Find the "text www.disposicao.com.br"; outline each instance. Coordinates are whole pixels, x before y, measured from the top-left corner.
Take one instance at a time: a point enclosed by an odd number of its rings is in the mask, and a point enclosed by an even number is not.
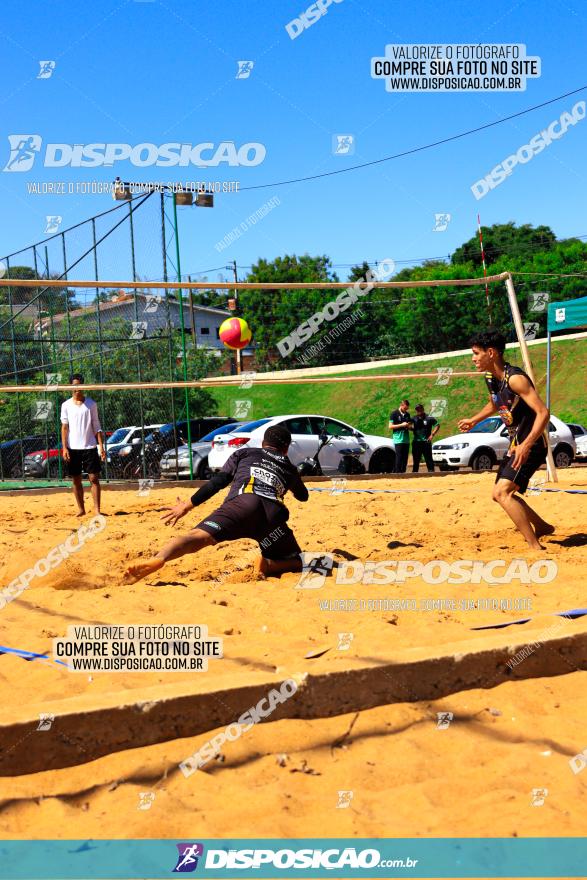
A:
[[[190,671],[202,669],[202,657],[157,657],[153,658],[145,657],[110,658],[106,657],[97,657],[95,658],[71,658],[70,667],[73,671],[86,671],[91,672],[114,671],[151,671],[155,670],[164,671]]]

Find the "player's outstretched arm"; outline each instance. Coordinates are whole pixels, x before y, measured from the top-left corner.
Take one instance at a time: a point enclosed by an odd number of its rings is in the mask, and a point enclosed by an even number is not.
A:
[[[298,472],[296,471],[292,485],[290,487],[292,493],[297,500],[303,502],[307,501],[309,497],[309,493]]]
[[[497,408],[494,402],[490,399],[486,406],[476,414],[469,418],[459,420],[457,423],[460,431],[466,432],[479,423],[497,412]]]

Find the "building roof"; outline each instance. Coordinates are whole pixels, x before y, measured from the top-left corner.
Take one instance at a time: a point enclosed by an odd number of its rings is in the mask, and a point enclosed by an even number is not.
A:
[[[121,290],[117,298],[104,302],[98,303],[98,309],[100,313],[106,312],[134,302],[135,298],[134,294],[127,293]],[[231,313],[227,310],[205,306],[195,303],[192,310],[195,312],[213,313],[224,317],[230,317]],[[79,317],[97,312],[96,303],[92,305],[74,309],[69,312],[69,318]],[[61,321],[67,318],[67,313],[63,312],[53,316],[53,321]],[[152,296],[141,292],[137,292],[136,297],[146,300]],[[169,298],[168,302],[170,306],[179,307],[179,300]],[[190,309],[190,305],[188,300],[184,300],[184,308]],[[38,317],[38,311],[34,314]]]

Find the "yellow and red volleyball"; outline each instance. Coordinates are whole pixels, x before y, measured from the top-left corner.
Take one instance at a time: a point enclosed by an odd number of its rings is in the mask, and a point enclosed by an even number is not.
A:
[[[221,325],[219,331],[220,338],[226,347],[233,349],[242,349],[248,345],[252,337],[252,332],[248,324],[243,318],[233,317],[224,321]]]

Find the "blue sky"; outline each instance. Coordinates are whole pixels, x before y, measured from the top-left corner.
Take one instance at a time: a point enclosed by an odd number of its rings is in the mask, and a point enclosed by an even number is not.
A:
[[[0,255],[45,238],[46,215],[61,215],[63,229],[114,205],[109,195],[37,195],[26,192],[32,181],[111,181],[117,173],[126,180],[238,180],[244,188],[344,168],[445,138],[535,105],[587,83],[584,61],[587,32],[587,6],[575,0],[553,5],[545,0],[512,0],[476,4],[462,2],[401,4],[382,0],[342,0],[293,41],[284,26],[308,7],[305,0],[203,3],[192,0],[105,0],[93,5],[36,2],[4,4],[2,25],[0,166],[10,158],[8,134],[40,134],[44,144],[258,142],[266,147],[266,159],[256,167],[191,169],[135,168],[127,161],[110,168],[44,168],[38,158],[30,172],[0,173]],[[345,280],[347,264],[390,257],[399,261],[446,255],[475,232],[477,211],[484,225],[506,221],[551,225],[558,237],[585,234],[587,120],[579,123],[478,202],[469,187],[580,99],[587,99],[586,91],[479,134],[371,168],[304,183],[217,196],[214,210],[182,208],[180,216],[182,270],[194,274],[235,260],[242,267],[286,253],[328,254]],[[542,77],[528,80],[525,93],[390,93],[370,73],[371,57],[384,55],[386,43],[525,43],[528,54],[542,58]],[[220,254],[214,245],[275,195],[280,204]],[[338,133],[355,135],[355,155],[332,155],[332,137]],[[38,80],[39,60],[56,60],[52,77]],[[435,213],[452,214],[446,232],[433,232]],[[255,62],[249,79],[236,79],[238,60]],[[125,263],[108,265],[108,276],[128,277]],[[157,233],[154,214],[145,224],[154,243]],[[158,276],[155,258],[140,270]]]

